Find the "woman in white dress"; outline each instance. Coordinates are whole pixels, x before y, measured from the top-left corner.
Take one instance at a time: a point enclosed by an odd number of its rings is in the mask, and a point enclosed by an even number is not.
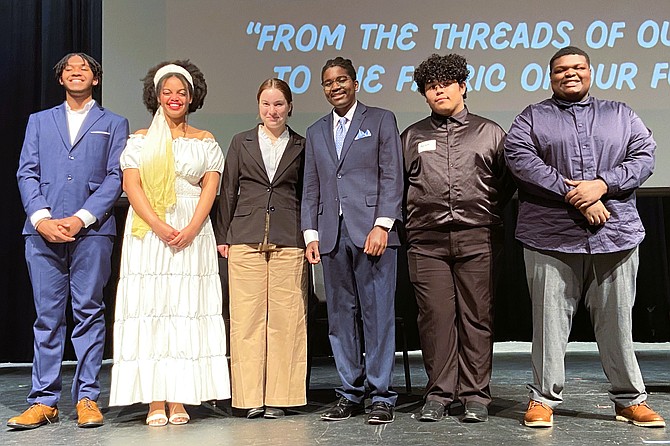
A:
[[[222,299],[216,245],[209,215],[217,190],[224,160],[221,149],[210,133],[188,125],[187,116],[202,106],[207,89],[204,77],[198,68],[187,60],[162,63],[149,70],[144,82],[144,103],[154,117],[150,128],[131,135],[120,161],[123,172],[123,186],[130,203],[124,234],[119,282],[115,309],[114,344],[110,406],[149,403],[146,423],[151,426],[188,423],[189,418],[183,404],[199,405],[202,401],[228,399],[230,394],[224,323],[222,316]]]

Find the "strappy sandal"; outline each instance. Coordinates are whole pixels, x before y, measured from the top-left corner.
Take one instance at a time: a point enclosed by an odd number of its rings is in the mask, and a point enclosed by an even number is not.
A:
[[[173,413],[172,410],[170,410],[169,423],[173,425],[182,425],[186,424],[190,421],[190,417],[182,405],[182,411]],[[170,409],[170,403],[167,408]]]
[[[157,410],[152,413],[148,414],[146,420],[146,424],[151,427],[162,427],[167,425],[169,420],[164,410]]]

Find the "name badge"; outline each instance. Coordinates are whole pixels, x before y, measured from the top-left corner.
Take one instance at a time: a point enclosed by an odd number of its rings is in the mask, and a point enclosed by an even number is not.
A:
[[[418,153],[421,153],[427,151],[435,151],[436,149],[436,140],[427,140],[429,141],[424,141],[418,144]]]

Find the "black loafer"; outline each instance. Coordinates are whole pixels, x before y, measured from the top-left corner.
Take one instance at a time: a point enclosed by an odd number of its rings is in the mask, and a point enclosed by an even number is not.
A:
[[[320,415],[322,420],[333,421],[338,421],[345,420],[355,415],[364,413],[364,405],[361,403],[356,403],[344,397],[340,397],[339,401],[332,407],[328,409]]]
[[[488,420],[488,411],[487,406],[479,402],[474,401],[472,402],[466,402],[465,407],[465,412],[462,421],[465,422],[475,423],[476,422],[484,422]]]
[[[264,418],[269,419],[275,419],[280,418],[285,416],[285,413],[283,409],[270,407],[266,407],[264,414]]]
[[[373,402],[371,411],[368,415],[368,424],[381,424],[390,423],[394,421],[394,406],[388,403],[380,401],[376,401],[378,402]]]
[[[246,416],[246,418],[250,419],[259,417],[264,414],[264,408],[262,407],[257,407],[259,408],[254,408],[248,409]]]
[[[440,421],[444,416],[446,409],[445,405],[437,401],[429,400],[424,405],[421,410],[419,420],[429,422]]]

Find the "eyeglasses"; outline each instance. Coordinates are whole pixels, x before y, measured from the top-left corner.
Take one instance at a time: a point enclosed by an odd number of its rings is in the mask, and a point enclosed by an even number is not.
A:
[[[333,88],[335,83],[337,83],[340,87],[344,87],[348,82],[348,81],[352,79],[348,76],[341,76],[333,80],[328,80],[321,83],[323,89],[327,91],[332,89]]]

